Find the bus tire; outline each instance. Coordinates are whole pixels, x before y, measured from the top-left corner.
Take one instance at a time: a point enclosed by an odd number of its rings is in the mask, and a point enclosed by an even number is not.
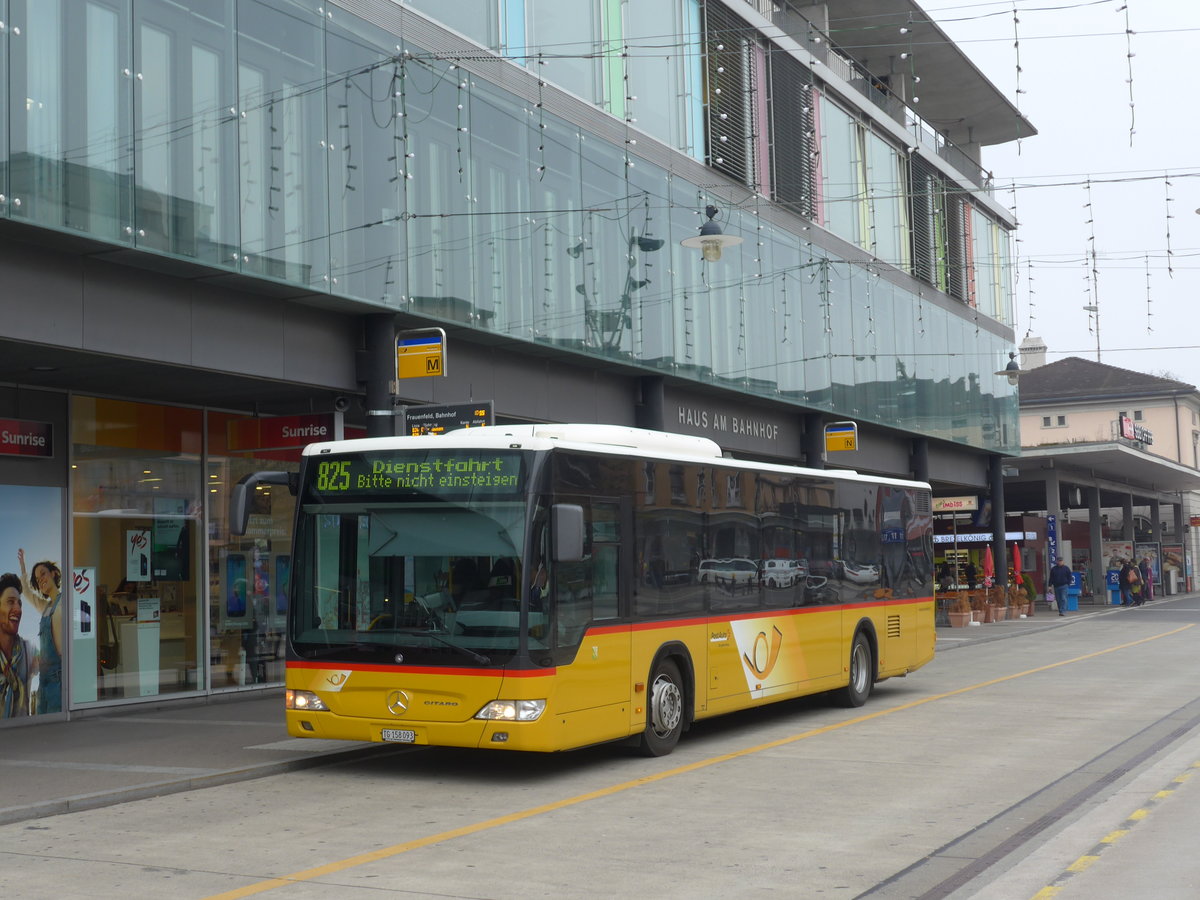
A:
[[[837,705],[848,708],[855,708],[863,706],[870,695],[874,683],[873,658],[869,640],[864,632],[858,631],[855,636],[851,646],[849,660],[849,680],[848,685],[834,692],[833,699]]]
[[[644,755],[654,757],[667,755],[673,750],[681,735],[684,723],[684,692],[682,680],[678,666],[672,659],[666,658],[657,663],[652,673],[649,684],[647,710],[647,721],[639,743],[639,751]]]

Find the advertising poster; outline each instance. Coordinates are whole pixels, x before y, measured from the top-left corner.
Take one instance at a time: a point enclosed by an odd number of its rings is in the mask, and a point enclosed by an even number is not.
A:
[[[151,581],[150,558],[150,528],[134,528],[127,529],[125,534],[126,566],[126,580],[133,582],[147,582]]]
[[[73,591],[74,625],[72,631],[73,656],[71,669],[72,696],[77,703],[97,700],[97,654],[96,629],[99,622],[97,615],[96,567],[92,566],[81,566],[73,568]]]
[[[1139,542],[1134,545],[1134,554],[1135,562],[1139,564],[1145,559],[1149,565],[1153,576],[1153,585],[1157,587],[1163,583],[1161,563],[1161,548],[1159,542]]]
[[[183,498],[155,497],[153,502],[154,512],[152,535],[151,567],[153,576],[156,580],[185,581],[188,577],[188,562],[189,558],[187,504]]]
[[[0,612],[0,712],[0,719],[62,711],[62,662],[69,633],[63,604],[62,551],[62,489],[54,487],[0,485]]]
[[[1102,546],[1102,553],[1106,569],[1121,568],[1122,560],[1133,559],[1134,547],[1132,541],[1103,541]]]
[[[1161,565],[1164,584],[1170,579],[1174,580],[1176,588],[1180,590],[1185,590],[1185,579],[1183,546],[1179,544],[1164,544],[1162,548]]]

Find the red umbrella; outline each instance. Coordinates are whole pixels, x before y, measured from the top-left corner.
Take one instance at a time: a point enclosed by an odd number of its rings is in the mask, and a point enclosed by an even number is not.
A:
[[[1015,583],[1019,585],[1023,585],[1023,578],[1021,572],[1021,567],[1020,548],[1015,542],[1013,548],[1013,570]]]
[[[985,579],[994,579],[995,575],[995,569],[993,553],[991,545],[986,544],[983,560],[983,575]]]

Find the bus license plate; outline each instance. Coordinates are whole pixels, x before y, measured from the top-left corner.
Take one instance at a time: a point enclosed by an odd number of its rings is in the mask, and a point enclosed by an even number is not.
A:
[[[381,739],[386,742],[392,742],[413,743],[416,739],[416,732],[412,730],[386,729],[382,729]]]

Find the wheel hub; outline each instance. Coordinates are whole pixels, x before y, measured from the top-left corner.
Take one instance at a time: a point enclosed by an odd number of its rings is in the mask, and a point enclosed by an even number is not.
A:
[[[682,716],[682,696],[678,686],[669,679],[661,677],[653,684],[651,696],[651,723],[655,734],[661,737],[670,734],[680,723]]]

